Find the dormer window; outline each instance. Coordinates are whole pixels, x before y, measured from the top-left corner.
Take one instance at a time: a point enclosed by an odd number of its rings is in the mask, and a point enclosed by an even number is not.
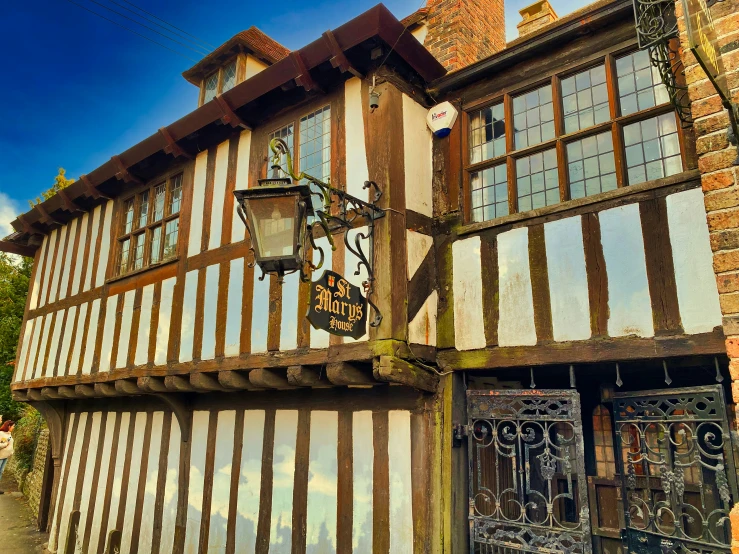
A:
[[[237,58],[233,58],[230,62],[223,66],[206,77],[203,82],[202,89],[202,105],[212,100],[216,95],[221,94],[231,89],[236,85],[237,64]]]

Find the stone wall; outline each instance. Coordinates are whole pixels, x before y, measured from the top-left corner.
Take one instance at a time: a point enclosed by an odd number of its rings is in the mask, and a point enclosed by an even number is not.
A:
[[[733,163],[737,156],[737,148],[729,144],[727,137],[729,118],[713,86],[691,52],[687,51],[688,43],[682,9],[682,2],[677,0],[676,6],[681,34],[682,55],[685,66],[685,76],[691,103],[698,158],[713,257],[713,263],[720,299],[727,352],[729,356],[733,400],[739,404],[739,170]],[[710,9],[719,50],[733,101],[739,101],[739,0],[723,0],[714,4]],[[739,502],[731,513],[733,554],[739,554]]]
[[[5,470],[12,473],[15,477],[19,487],[26,497],[29,505],[35,515],[38,516],[38,511],[41,498],[41,489],[43,480],[47,451],[49,444],[49,430],[45,428],[39,434],[34,460],[33,466],[30,471],[23,470],[17,466],[16,458],[12,456]]]

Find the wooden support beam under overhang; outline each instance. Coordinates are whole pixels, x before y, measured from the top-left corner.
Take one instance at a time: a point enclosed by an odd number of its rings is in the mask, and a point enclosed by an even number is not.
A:
[[[85,385],[79,384],[81,385],[75,385],[74,390],[77,397],[84,398],[93,398],[97,396],[94,387],[91,385]]]
[[[62,399],[63,397],[60,395],[55,387],[43,387],[41,390],[41,396],[48,400]]]
[[[193,392],[195,389],[190,383],[189,379],[186,377],[174,375],[164,377],[164,382],[165,386],[169,391],[180,392]]]
[[[436,392],[439,381],[439,376],[430,370],[426,369],[400,358],[389,356],[380,356],[373,362],[373,374],[376,380],[396,384],[404,385],[429,392]]]
[[[167,144],[163,150],[166,154],[169,154],[176,158],[179,157],[184,157],[188,159],[192,159],[195,157],[193,155],[187,152],[180,146],[176,142],[167,128],[168,127],[159,127],[159,132],[166,142]]]
[[[27,392],[27,399],[30,401],[34,401],[38,402],[40,401],[44,401],[47,399],[41,394],[41,390],[37,389],[29,389]]]
[[[332,56],[329,60],[333,68],[338,68],[342,73],[349,72],[353,75],[363,80],[364,75],[352,65],[339,45],[332,31],[327,29],[322,36],[325,43],[331,52]]]
[[[219,383],[217,377],[203,373],[192,373],[190,376],[190,384],[196,391],[203,392],[223,391],[228,390]]]
[[[324,372],[323,376],[317,369],[306,366],[298,365],[288,367],[287,372],[287,379],[289,384],[298,387],[306,387],[323,388],[332,386]]]
[[[10,242],[0,240],[0,252],[24,256],[32,258],[35,256],[36,249],[29,246],[20,245]]]
[[[122,396],[116,389],[114,384],[110,383],[94,383],[94,389],[97,396],[102,397],[111,397]]]
[[[25,402],[29,400],[27,393],[27,390],[12,390],[11,393],[12,399],[17,402]]]
[[[68,191],[65,189],[59,189],[57,193],[63,204],[65,210],[71,213],[84,212],[84,211],[77,203],[73,201],[69,195]]]
[[[169,391],[164,382],[163,378],[151,377],[139,377],[137,380],[137,385],[139,389],[143,392],[150,393],[164,393]]]
[[[249,381],[256,387],[274,389],[283,389],[292,388],[287,379],[285,371],[262,368],[260,369],[254,369],[249,372]]]
[[[74,399],[78,397],[73,386],[59,386],[57,390],[58,394],[62,397],[68,399]],[[33,389],[29,389],[29,393]]]
[[[247,374],[236,370],[225,370],[218,373],[218,382],[224,389],[233,390],[256,390],[259,388],[252,384]]]
[[[122,395],[138,395],[143,394],[141,390],[135,382],[124,379],[120,379],[115,381],[115,390]]]
[[[215,99],[223,114],[221,118],[221,123],[230,125],[235,128],[240,127],[245,130],[251,130],[251,126],[245,122],[236,114],[231,106],[225,98],[221,95],[216,95]]]
[[[144,181],[130,173],[128,165],[124,163],[120,156],[115,155],[110,158],[117,170],[115,175],[116,179],[125,183],[137,185],[142,185]]]
[[[374,378],[370,369],[363,369],[353,364],[346,362],[340,362],[336,363],[329,363],[326,367],[326,374],[329,381],[335,385],[366,387],[374,386],[378,384]]]
[[[79,181],[83,183],[84,187],[84,195],[95,200],[100,199],[108,199],[110,198],[100,192],[87,175],[83,174],[84,175],[80,175]]]

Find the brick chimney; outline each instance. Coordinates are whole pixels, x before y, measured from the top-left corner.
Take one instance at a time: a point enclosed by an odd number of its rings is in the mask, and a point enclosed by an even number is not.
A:
[[[519,37],[523,37],[540,29],[558,19],[557,15],[547,0],[540,0],[519,11],[523,19],[517,26]]]
[[[428,0],[424,21],[413,21],[413,26],[425,25],[425,33],[420,34],[414,33],[424,45],[440,62],[450,72],[460,69],[505,48],[506,43],[505,34],[504,0]]]

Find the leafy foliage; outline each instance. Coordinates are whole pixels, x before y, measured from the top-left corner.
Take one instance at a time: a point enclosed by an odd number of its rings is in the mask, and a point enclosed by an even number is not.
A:
[[[38,196],[35,200],[29,200],[29,203],[32,209],[36,205],[54,196],[58,191],[67,188],[76,181],[73,179],[67,179],[65,175],[66,172],[64,168],[60,167],[52,187],[42,193],[42,198]]]
[[[23,471],[27,471],[31,469],[33,465],[35,452],[39,433],[46,425],[40,413],[31,406],[20,404],[21,416],[17,419],[15,427],[12,434],[14,443],[14,455],[17,467]]]

